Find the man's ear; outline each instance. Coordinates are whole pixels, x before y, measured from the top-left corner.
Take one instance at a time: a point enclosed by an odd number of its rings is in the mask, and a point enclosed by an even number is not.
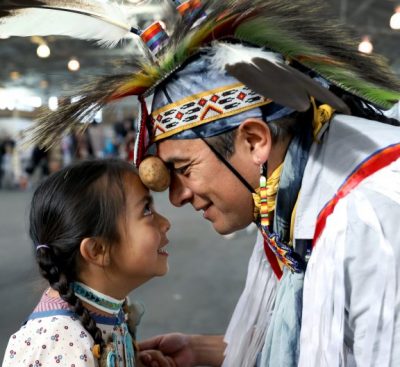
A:
[[[242,122],[238,129],[237,139],[237,143],[242,145],[249,155],[250,154],[252,159],[255,164],[259,165],[267,161],[271,150],[272,145],[272,141],[270,129],[264,121],[258,118],[249,118]]]
[[[81,241],[80,248],[80,253],[84,260],[91,264],[103,267],[110,265],[110,257],[109,253],[108,248],[104,243],[96,238],[90,237],[92,238],[85,238]]]

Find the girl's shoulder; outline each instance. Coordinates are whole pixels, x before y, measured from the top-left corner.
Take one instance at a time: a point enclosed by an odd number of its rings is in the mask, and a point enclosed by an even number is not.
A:
[[[27,322],[14,334],[10,338],[4,358],[2,367],[27,365],[25,366],[40,367],[53,366],[58,364],[68,366],[75,365],[75,367],[86,366],[97,366],[91,350],[93,344],[93,340],[89,333],[85,330],[79,320],[71,311],[66,309],[44,310],[38,310],[36,309],[29,318]]]

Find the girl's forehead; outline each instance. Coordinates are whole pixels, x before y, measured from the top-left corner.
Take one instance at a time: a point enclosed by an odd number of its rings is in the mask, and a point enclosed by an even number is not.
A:
[[[132,172],[125,176],[124,182],[125,184],[126,198],[129,203],[135,202],[139,202],[143,200],[143,198],[150,196],[148,188],[144,185],[137,174]]]

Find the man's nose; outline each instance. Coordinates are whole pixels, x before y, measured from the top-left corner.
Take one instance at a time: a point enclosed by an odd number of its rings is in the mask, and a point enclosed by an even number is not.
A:
[[[172,174],[170,187],[169,188],[169,198],[171,203],[176,207],[180,207],[184,205],[190,201],[193,196],[191,189],[185,184],[183,179],[176,174]]]
[[[168,232],[171,226],[171,225],[168,219],[162,215],[161,214],[157,214],[159,215],[160,224],[160,228],[166,233]]]

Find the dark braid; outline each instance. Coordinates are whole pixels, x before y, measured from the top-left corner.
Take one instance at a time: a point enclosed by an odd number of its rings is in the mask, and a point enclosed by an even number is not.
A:
[[[105,344],[103,339],[101,330],[97,327],[96,323],[90,315],[89,311],[84,307],[80,299],[76,297],[72,288],[72,284],[68,280],[65,274],[60,273],[56,258],[58,257],[56,255],[53,259],[52,249],[42,248],[37,251],[37,260],[40,272],[43,277],[49,281],[51,288],[57,291],[62,299],[69,304],[71,309],[78,317],[84,327],[90,334],[94,338],[95,344],[99,344],[103,348]]]
[[[69,304],[71,310],[76,314],[83,326],[93,338],[95,343],[102,347],[106,346],[101,331],[87,309],[83,305],[80,299],[74,294],[72,282],[78,280],[77,261],[80,255],[80,244],[83,239],[89,237],[96,237],[105,241],[108,245],[119,241],[119,234],[117,228],[117,221],[125,208],[125,198],[123,180],[123,176],[136,171],[130,164],[117,160],[110,159],[106,160],[94,160],[79,163],[66,168],[52,175],[37,188],[33,196],[30,214],[30,236],[35,245],[44,244],[48,246],[39,248],[36,252],[36,258],[41,275],[48,281],[52,289],[56,290],[62,299]]]

